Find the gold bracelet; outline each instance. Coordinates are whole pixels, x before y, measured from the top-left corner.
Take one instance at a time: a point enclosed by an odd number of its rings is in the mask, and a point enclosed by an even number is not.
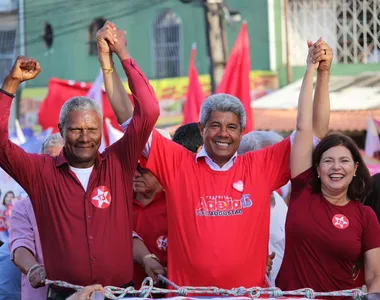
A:
[[[108,73],[112,73],[114,69],[112,67],[110,68],[102,68],[103,71],[108,74]]]

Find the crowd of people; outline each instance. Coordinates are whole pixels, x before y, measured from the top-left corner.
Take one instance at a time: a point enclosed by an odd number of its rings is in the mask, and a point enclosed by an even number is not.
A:
[[[299,97],[296,129],[290,136],[285,138],[274,132],[254,131],[243,135],[246,124],[246,111],[238,98],[225,94],[212,94],[202,104],[199,122],[180,126],[172,137],[154,128],[159,115],[159,106],[154,92],[148,80],[128,52],[126,33],[108,21],[97,34],[99,62],[103,72],[105,89],[113,110],[125,133],[121,139],[99,154],[102,135],[102,114],[94,101],[86,97],[72,97],[62,106],[59,121],[59,133],[49,137],[44,144],[40,155],[27,153],[8,139],[8,122],[12,100],[20,83],[37,77],[41,70],[39,63],[31,58],[19,57],[0,89],[0,166],[21,185],[29,197],[15,203],[10,219],[10,239],[0,249],[0,296],[5,295],[4,299],[87,299],[105,286],[140,288],[143,279],[150,275],[158,287],[164,286],[157,275],[162,275],[180,286],[214,286],[225,289],[274,285],[284,290],[311,288],[318,292],[358,288],[365,285],[369,293],[380,292],[380,226],[375,211],[375,203],[371,207],[361,204],[368,199],[375,199],[371,177],[356,145],[349,137],[339,133],[329,133],[330,103],[328,88],[333,51],[322,39],[308,43],[307,66]],[[114,66],[114,56],[119,59],[127,77],[133,100],[130,99]],[[46,279],[59,280],[86,287],[80,291],[44,283]],[[287,184],[291,186],[290,197],[282,198],[280,189]],[[313,100],[313,78],[316,73],[317,78]],[[7,281],[2,279],[2,273],[7,273]]]

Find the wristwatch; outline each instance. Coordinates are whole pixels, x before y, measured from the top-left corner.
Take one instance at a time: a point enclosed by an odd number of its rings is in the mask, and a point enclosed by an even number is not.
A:
[[[158,262],[160,262],[159,258],[155,255],[153,254],[148,254],[144,256],[143,259],[143,260],[147,258],[151,258],[157,261]]]
[[[152,254],[149,254],[145,255],[142,259],[142,265],[145,266],[144,261],[145,259],[150,258],[154,259],[155,260],[159,263],[160,263],[160,261],[158,257],[156,255]]]

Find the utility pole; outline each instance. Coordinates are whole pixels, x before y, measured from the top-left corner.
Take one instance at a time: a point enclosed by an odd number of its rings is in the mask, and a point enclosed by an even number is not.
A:
[[[212,93],[214,93],[222,78],[224,71],[226,63],[228,47],[227,42],[224,24],[223,0],[203,0],[204,5],[205,23],[205,32],[206,36],[209,60],[210,60],[210,71],[211,85]]]
[[[286,50],[286,66],[287,78],[287,82],[289,85],[292,81],[292,72],[290,62],[290,52],[289,33],[289,0],[284,0],[284,13],[285,19],[284,17],[285,25],[285,30]]]

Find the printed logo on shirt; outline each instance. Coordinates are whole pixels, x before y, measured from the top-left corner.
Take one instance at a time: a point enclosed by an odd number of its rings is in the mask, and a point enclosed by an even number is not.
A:
[[[341,214],[337,214],[332,218],[332,222],[335,227],[339,229],[346,229],[349,225],[349,219],[345,216]]]
[[[211,196],[201,197],[200,202],[196,210],[196,216],[227,216],[242,215],[245,209],[252,207],[253,203],[250,197],[250,194],[245,194],[239,199],[233,199],[232,197],[224,195],[225,196]]]
[[[241,192],[243,192],[244,188],[244,183],[240,180],[236,181],[238,182],[233,183],[233,188],[238,191]]]
[[[7,231],[6,220],[4,217],[0,216],[0,232],[2,232]]]
[[[98,186],[92,191],[91,196],[91,201],[94,206],[98,208],[104,209],[108,207],[111,203],[111,195],[107,187],[105,186]]]
[[[161,236],[156,240],[157,246],[158,249],[162,251],[167,251],[168,243],[168,241],[167,236],[163,235]]]

